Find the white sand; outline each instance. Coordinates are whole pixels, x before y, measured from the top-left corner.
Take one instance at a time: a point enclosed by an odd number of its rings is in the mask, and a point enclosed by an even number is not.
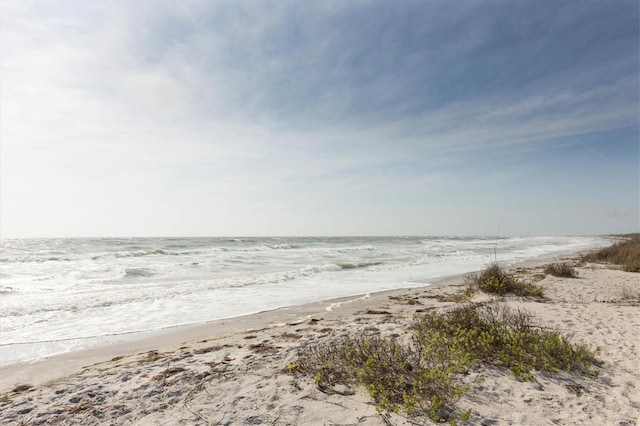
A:
[[[137,424],[141,425],[210,424],[354,425],[379,424],[415,424],[399,415],[381,416],[363,388],[347,395],[322,393],[309,377],[286,375],[282,369],[294,360],[299,347],[325,341],[344,333],[402,334],[416,312],[430,307],[442,308],[454,303],[441,300],[443,296],[463,290],[461,277],[432,287],[383,293],[337,305],[329,302],[296,307],[174,331],[157,336],[96,349],[71,353],[30,364],[18,364],[0,368],[0,424]],[[468,376],[469,383],[479,376],[486,378],[483,383],[475,385],[457,404],[461,410],[472,409],[471,425],[639,425],[640,418],[640,307],[620,300],[623,289],[640,292],[640,275],[608,269],[600,265],[578,267],[579,279],[548,277],[538,283],[545,285],[548,299],[544,302],[514,297],[501,298],[510,306],[521,307],[533,312],[538,319],[563,331],[572,341],[601,347],[599,358],[606,363],[597,379],[563,373],[558,375],[536,372],[533,382],[519,382],[510,372],[492,367],[483,367]],[[518,273],[530,277],[541,272],[543,263],[538,262],[517,268]],[[32,385],[27,390],[16,385]]]

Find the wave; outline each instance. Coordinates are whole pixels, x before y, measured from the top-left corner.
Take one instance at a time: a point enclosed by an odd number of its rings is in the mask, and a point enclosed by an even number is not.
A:
[[[125,271],[125,276],[128,277],[150,277],[156,274],[151,269],[147,268],[126,268]]]
[[[137,251],[119,252],[96,255],[91,258],[93,260],[97,260],[111,257],[118,258],[133,258],[149,256],[180,256],[186,254],[184,253],[170,251],[159,248],[150,249],[141,251]]]
[[[292,246],[288,244],[275,244],[277,245],[269,246],[269,247],[276,250],[283,249],[292,249]]]
[[[378,266],[384,264],[385,262],[377,260],[375,261],[366,261],[351,263],[353,262],[336,262],[335,264],[342,269],[354,269],[365,268],[373,266]]]
[[[70,262],[76,260],[67,257],[51,256],[46,257],[30,256],[25,257],[2,258],[2,263],[33,263],[56,262]]]
[[[147,256],[168,255],[175,256],[180,255],[180,253],[168,251],[160,248],[156,248],[150,250],[134,252],[115,253],[115,258],[126,257],[138,257]]]
[[[280,283],[327,272],[339,272],[342,268],[335,264],[307,266],[301,268],[275,272],[271,272],[206,280],[187,280],[180,282],[175,282],[171,285],[160,286],[156,283],[140,284],[126,283],[127,278],[133,279],[154,276],[154,271],[149,268],[124,268],[124,281],[112,283],[112,291],[102,293],[110,295],[106,298],[98,298],[86,299],[87,292],[91,292],[92,285],[77,284],[73,286],[77,291],[73,293],[68,293],[64,299],[58,299],[58,303],[46,303],[18,306],[6,306],[0,311],[0,315],[7,317],[21,317],[46,314],[55,312],[59,313],[64,312],[88,311],[143,302],[148,303],[165,300],[170,300],[179,297],[236,288],[253,287]],[[124,287],[128,291],[121,291]]]
[[[6,286],[0,286],[0,295],[6,295],[10,294],[17,293],[17,289],[16,291],[14,288]]]

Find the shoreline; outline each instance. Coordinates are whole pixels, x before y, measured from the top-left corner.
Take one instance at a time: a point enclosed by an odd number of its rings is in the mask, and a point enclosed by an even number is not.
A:
[[[84,352],[88,350],[111,346],[124,344],[135,341],[143,341],[164,335],[171,336],[175,333],[185,331],[189,334],[192,329],[213,327],[230,321],[247,319],[251,321],[252,316],[264,317],[272,312],[277,315],[283,312],[300,310],[338,301],[347,300],[373,294],[405,290],[444,283],[478,270],[470,270],[470,271],[426,278],[419,278],[403,282],[401,287],[318,300],[292,305],[284,305],[260,311],[222,318],[177,325],[169,325],[162,328],[74,338],[73,337],[48,341],[25,342],[12,344],[7,344],[0,346],[0,356],[3,350],[6,358],[12,359],[7,362],[0,358],[0,374],[4,368],[21,364],[31,364],[77,352]],[[502,263],[507,267],[513,267],[519,265],[524,265],[568,255],[576,255],[581,252],[567,251],[544,253],[532,258],[514,259]],[[14,354],[19,353],[20,348],[31,348],[30,352],[40,352],[41,355],[27,359],[21,359]],[[60,349],[46,350],[47,345],[53,346],[58,345]],[[2,387],[2,379],[0,379],[0,391]],[[66,342],[69,347],[64,347]],[[38,347],[43,349],[38,351]]]
[[[347,334],[402,336],[416,314],[456,306],[455,295],[465,288],[464,273],[427,286],[390,290],[357,297],[340,298],[188,327],[148,338],[59,355],[37,362],[0,367],[0,424],[45,424],[70,422],[76,424],[323,424],[408,425],[412,423],[401,415],[391,414],[382,418],[365,389],[357,388],[354,393],[328,392],[315,386],[313,378],[286,374],[286,366],[294,363],[299,349],[328,342]],[[640,421],[640,346],[636,341],[640,323],[640,304],[620,302],[619,293],[628,287],[640,292],[638,275],[595,264],[580,265],[578,278],[559,278],[541,274],[544,265],[554,262],[577,263],[577,254],[565,256],[521,262],[505,268],[517,276],[535,281],[546,288],[544,300],[512,296],[496,297],[478,294],[473,301],[499,300],[511,308],[527,310],[543,323],[561,331],[573,342],[602,348],[598,356],[605,363],[599,377],[535,372],[534,381],[518,381],[508,370],[484,366],[465,377],[471,388],[458,403],[460,409],[473,412],[471,424],[639,425]]]
[[[0,366],[0,392],[6,391],[25,381],[36,386],[83,369],[85,364],[93,362],[100,363],[117,356],[129,356],[141,352],[172,347],[204,339],[212,340],[219,339],[250,331],[296,325],[318,316],[335,317],[348,315],[369,303],[417,289],[449,285],[462,278],[458,274],[433,284],[426,284],[419,287],[402,288],[338,298],[280,308],[236,317],[187,325],[181,325],[152,331],[136,332],[126,335],[120,335],[124,340],[93,347],[50,355],[30,361],[24,361]]]
[[[171,347],[203,339],[219,339],[243,332],[296,324],[320,315],[331,317],[349,315],[366,305],[376,304],[390,296],[395,297],[412,291],[435,287],[459,287],[465,276],[471,272],[433,278],[431,282],[413,281],[417,286],[405,287],[330,299],[283,307],[240,316],[190,324],[173,326],[155,330],[127,333],[104,337],[111,341],[91,347],[57,353],[33,359],[0,365],[0,393],[9,390],[25,381],[36,386],[86,368],[85,364],[93,362],[99,363],[118,356],[130,356],[139,352]],[[534,267],[553,260],[580,256],[582,252],[568,252],[563,254],[541,255],[535,258],[512,263],[505,267],[508,269]],[[333,310],[335,304],[338,309]]]
[[[0,367],[21,363],[28,363],[71,352],[145,338],[184,329],[294,306],[394,289],[419,287],[444,281],[458,274],[480,269],[492,260],[486,238],[464,240],[468,251],[451,251],[449,240],[435,240],[433,248],[424,249],[424,241],[410,237],[406,254],[405,245],[381,241],[382,247],[374,258],[390,256],[389,267],[361,268],[333,273],[322,273],[334,259],[370,259],[369,246],[357,244],[378,241],[373,239],[339,241],[335,247],[331,245],[329,263],[321,256],[307,254],[316,243],[323,247],[326,242],[312,241],[301,246],[312,266],[299,262],[290,268],[295,279],[289,283],[288,272],[277,272],[274,276],[260,271],[255,281],[260,285],[240,285],[240,289],[228,291],[209,285],[207,280],[196,275],[194,283],[190,279],[190,269],[178,269],[180,286],[168,285],[159,280],[160,293],[156,294],[146,285],[128,284],[126,272],[122,283],[127,291],[120,295],[119,281],[104,290],[86,293],[80,284],[80,289],[53,295],[51,301],[36,292],[33,308],[21,306],[21,290],[16,290],[16,297],[9,296],[3,306],[10,315],[16,311],[18,316],[10,318],[0,346]],[[535,240],[528,237],[509,239],[510,243],[498,243],[508,250],[501,260],[504,265],[559,255],[573,251],[586,250],[606,240],[595,237],[570,237]],[[125,259],[141,250],[145,253],[156,253],[158,244],[138,242],[136,247],[107,245],[117,259]],[[100,262],[100,270],[125,272],[131,269],[126,261]],[[291,255],[288,251],[277,251],[277,256],[268,255],[281,269]],[[418,255],[424,255],[424,250],[436,252],[432,260],[402,256],[416,255],[416,247],[420,247]],[[270,241],[257,241],[239,249],[238,256],[246,250]],[[356,255],[341,253],[342,245],[357,250]],[[172,262],[173,257],[162,257],[158,262]],[[162,245],[167,251],[173,247],[168,240]],[[65,263],[65,274],[74,269]],[[206,257],[188,260],[197,261],[211,259]],[[155,271],[153,261],[151,265],[142,264]],[[162,275],[162,267],[155,272]],[[446,254],[440,259],[440,251]],[[104,259],[97,250],[98,258]],[[311,270],[309,278],[307,268]]]

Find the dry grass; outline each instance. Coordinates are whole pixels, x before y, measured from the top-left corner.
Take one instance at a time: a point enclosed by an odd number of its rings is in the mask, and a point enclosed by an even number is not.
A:
[[[627,286],[624,286],[620,293],[620,301],[623,302],[633,304],[633,305],[640,304],[640,290],[635,290]]]
[[[203,354],[216,351],[223,349],[223,346],[215,345],[217,346],[211,346],[203,348],[196,349],[192,352],[195,354]]]
[[[625,239],[614,244],[583,256],[582,261],[619,265],[624,271],[631,272],[640,272],[640,234],[633,234]]]
[[[153,380],[166,382],[166,379],[171,376],[181,372],[186,371],[186,369],[182,367],[167,367],[167,368],[159,373],[153,377]]]
[[[544,270],[544,273],[558,277],[577,278],[578,274],[574,267],[566,263],[553,263],[546,266]]]

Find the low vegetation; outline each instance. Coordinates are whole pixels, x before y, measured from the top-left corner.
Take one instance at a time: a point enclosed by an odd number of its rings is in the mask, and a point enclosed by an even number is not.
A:
[[[442,335],[446,336],[445,340],[475,361],[500,367],[509,368],[519,379],[532,379],[531,371],[535,370],[552,372],[565,371],[574,371],[589,375],[598,374],[591,367],[599,364],[593,351],[584,345],[572,345],[561,333],[537,323],[533,315],[527,311],[510,309],[505,305],[497,303],[469,304],[452,310],[440,315],[435,311],[428,314],[416,323],[420,342],[438,341]]]
[[[574,267],[566,263],[553,263],[546,266],[544,270],[544,273],[558,277],[577,278],[578,274]]]
[[[640,304],[640,291],[632,288],[628,286],[624,286],[620,292],[619,302],[628,303],[635,305]]]
[[[466,280],[468,292],[478,289],[486,293],[503,296],[510,293],[520,296],[531,296],[542,297],[544,294],[544,288],[538,285],[518,279],[507,273],[497,263],[493,263],[481,271],[467,276]]]
[[[583,256],[582,260],[587,262],[604,263],[616,265],[620,265],[623,270],[629,272],[640,272],[640,234],[632,234],[625,239],[614,244]]]
[[[370,337],[350,336],[326,344],[304,348],[300,354],[298,363],[300,370],[313,377],[319,388],[323,390],[360,385],[364,386],[375,401],[380,411],[398,412],[402,411],[411,416],[425,415],[434,420],[449,417],[445,412],[453,407],[455,403],[468,388],[459,381],[459,374],[466,369],[466,362],[458,356],[453,356],[451,348],[444,344],[431,352],[424,351],[415,339],[411,344],[402,344],[396,339],[377,336]]]
[[[532,315],[526,311],[510,309],[494,302],[460,306],[441,313],[434,310],[416,319],[411,326],[406,340],[372,336],[348,336],[326,343],[301,349],[296,363],[286,367],[290,373],[301,372],[313,377],[319,388],[325,392],[342,393],[356,385],[364,386],[376,402],[380,411],[403,412],[410,416],[425,416],[436,422],[447,421],[454,425],[456,419],[467,420],[470,412],[459,412],[454,405],[470,387],[463,379],[467,371],[482,364],[509,369],[519,380],[532,380],[532,370],[556,372],[561,370],[595,376],[601,363],[595,358],[595,352],[585,346],[572,344],[560,333],[537,324]]]

